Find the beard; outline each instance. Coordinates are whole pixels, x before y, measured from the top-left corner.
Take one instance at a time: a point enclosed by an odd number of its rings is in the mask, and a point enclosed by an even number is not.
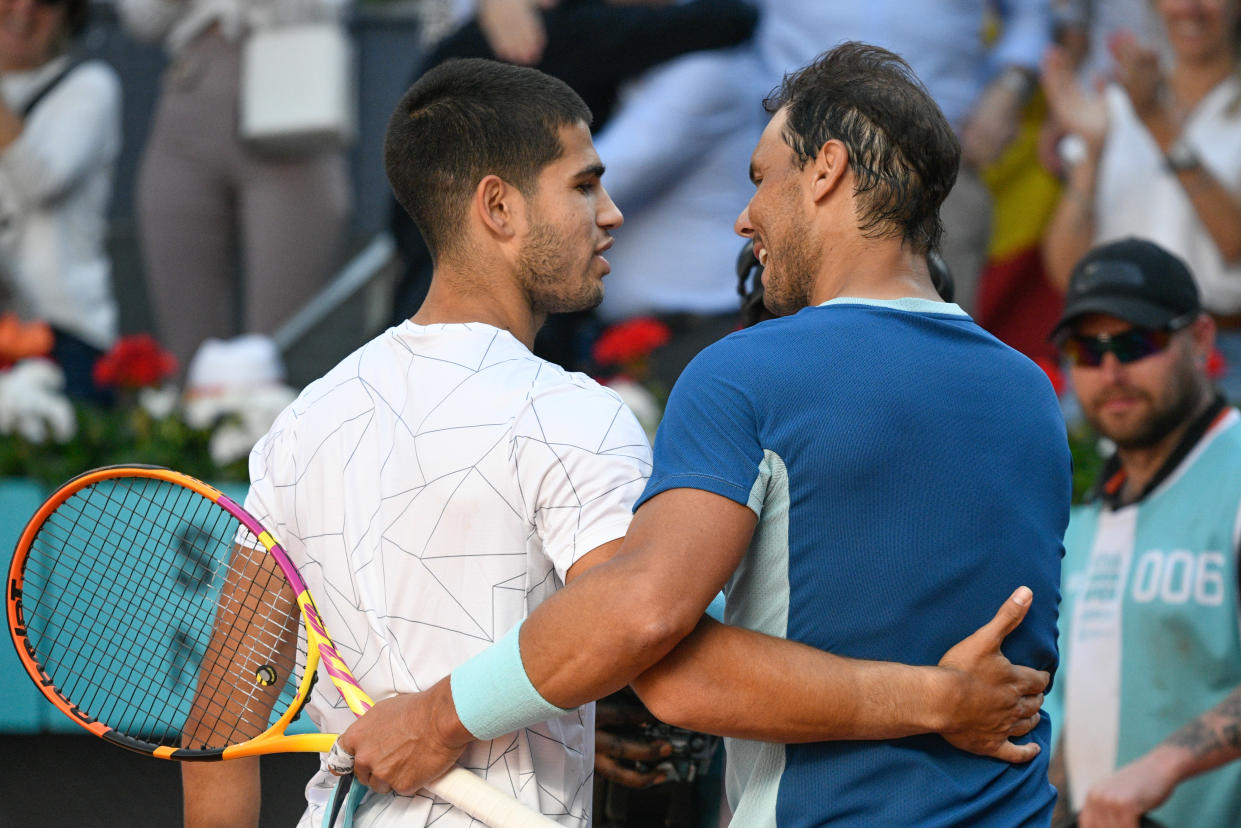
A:
[[[572,259],[563,242],[548,224],[535,222],[519,256],[518,265],[518,277],[534,312],[543,314],[571,312],[591,309],[599,305],[603,297],[602,281],[572,276]]]
[[[809,305],[814,278],[820,256],[819,251],[812,246],[807,220],[802,215],[790,214],[785,231],[776,246],[779,251],[778,258],[769,246],[769,265],[763,276],[764,304],[774,315],[783,316],[795,313]],[[774,262],[775,268],[770,267]]]
[[[1098,432],[1116,444],[1118,448],[1134,450],[1150,448],[1157,445],[1192,416],[1202,399],[1202,391],[1191,366],[1185,366],[1183,370],[1172,372],[1172,385],[1167,396],[1162,400],[1154,398],[1150,394],[1131,388],[1118,389],[1117,394],[1122,393],[1129,396],[1138,396],[1148,402],[1149,410],[1144,417],[1125,428],[1109,427],[1105,419],[1086,411],[1087,418]],[[1112,396],[1103,391],[1094,401],[1096,407]]]

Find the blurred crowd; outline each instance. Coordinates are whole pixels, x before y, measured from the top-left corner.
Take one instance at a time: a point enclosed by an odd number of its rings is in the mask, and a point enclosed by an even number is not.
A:
[[[861,5],[791,0],[410,0],[403,5],[420,19],[417,74],[448,58],[484,56],[536,66],[574,86],[592,108],[597,147],[608,168],[606,184],[627,217],[614,247],[606,300],[597,312],[553,319],[539,338],[539,354],[577,370],[601,371],[590,350],[603,327],[634,317],[654,316],[669,328],[670,342],[653,356],[652,377],[665,388],[701,347],[736,328],[738,299],[732,274],[740,243],[731,226],[749,194],[748,155],[766,118],[760,102],[783,75],[839,41],[861,39],[905,56],[958,132],[964,154],[956,186],[941,210],[946,232],[942,253],[959,304],[1001,339],[1052,368],[1057,358],[1048,338],[1072,264],[1095,244],[1131,235],[1153,239],[1187,260],[1222,331],[1217,366],[1225,387],[1236,393],[1241,355],[1241,227],[1236,11],[1232,2],[1061,0],[923,4],[889,0]],[[185,371],[202,342],[271,332],[314,296],[344,263],[351,205],[345,142],[287,148],[257,144],[237,129],[245,51],[254,33],[317,24],[346,26],[351,9],[338,0],[115,0],[113,9],[128,37],[162,44],[168,59],[148,134],[121,135],[122,85],[115,71],[76,46],[90,11],[87,0],[3,0],[0,150],[0,261],[5,308],[19,324],[0,331],[0,356],[14,363],[31,350],[47,352],[62,369],[70,396],[107,400],[91,378],[91,366],[122,334],[107,249],[109,204],[122,140],[143,146],[134,188],[137,243],[153,334]],[[389,209],[402,263],[393,320],[411,315],[424,295],[432,263],[417,229],[394,201]]]
[[[940,211],[946,234],[937,267],[954,300],[989,331],[1043,365],[1073,410],[1053,335],[1075,266],[1097,246],[1133,237],[1154,242],[1185,263],[1217,332],[1208,360],[1211,379],[1232,401],[1241,396],[1241,0],[869,0],[863,3],[798,0],[401,0],[420,21],[418,73],[451,57],[488,57],[537,67],[568,82],[591,107],[605,185],[626,217],[611,251],[606,296],[599,309],[551,319],[535,345],[541,356],[600,376],[621,371],[665,391],[698,349],[740,327],[739,290],[756,264],[732,228],[750,196],[749,156],[768,117],[760,102],[782,77],[843,40],[883,45],[908,60],[957,132],[963,153],[956,185]],[[148,133],[121,135],[124,85],[114,69],[79,47],[91,10],[88,0],[0,0],[0,366],[48,356],[61,373],[37,381],[74,399],[110,403],[95,367],[122,335],[108,242],[108,216],[122,141],[143,146],[135,188],[137,239],[153,334],[177,361],[180,384],[204,342],[271,334],[317,294],[345,262],[351,206],[345,141],[285,147],[255,144],[237,129],[247,41],[257,32],[312,24],[345,27],[354,10],[339,0],[114,0],[114,11],[130,38],[162,43],[168,59]],[[391,227],[401,257],[393,320],[411,316],[427,290],[432,258],[412,222],[393,201]],[[647,360],[602,360],[595,346],[607,327],[650,316],[667,329]],[[668,768],[643,755],[612,763],[615,778],[640,785],[668,779]],[[645,806],[614,792],[599,811],[597,825],[620,824]],[[229,362],[197,382],[201,393],[254,373]],[[241,363],[260,352],[267,381],[279,381],[278,355],[263,345],[236,350]],[[684,796],[667,795],[678,812],[699,810],[683,767]],[[375,332],[358,331],[341,356]]]

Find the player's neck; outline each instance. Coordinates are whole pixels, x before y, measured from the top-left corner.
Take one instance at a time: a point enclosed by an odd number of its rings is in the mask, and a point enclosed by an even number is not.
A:
[[[450,265],[436,266],[425,300],[410,320],[420,325],[469,323],[477,322],[508,331],[532,351],[535,335],[545,320],[545,315],[534,313],[526,297],[513,280],[489,277],[481,272],[466,273]]]
[[[883,299],[922,298],[939,301],[939,297],[932,284],[924,255],[916,252],[898,239],[868,239],[856,234],[826,246],[821,259],[823,264],[815,280],[811,296],[812,305],[840,297]]]

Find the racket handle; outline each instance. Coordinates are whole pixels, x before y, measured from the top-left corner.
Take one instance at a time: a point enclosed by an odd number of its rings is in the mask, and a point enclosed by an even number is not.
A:
[[[531,809],[487,783],[480,777],[462,768],[454,768],[442,777],[426,786],[427,790],[451,803],[491,828],[562,828],[560,824]]]

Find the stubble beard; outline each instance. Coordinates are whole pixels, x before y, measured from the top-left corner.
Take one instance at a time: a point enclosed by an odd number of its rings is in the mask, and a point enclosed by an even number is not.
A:
[[[1151,448],[1157,445],[1192,416],[1202,399],[1203,391],[1190,365],[1172,373],[1174,385],[1170,398],[1163,404],[1144,392],[1136,392],[1151,405],[1149,414],[1129,428],[1123,431],[1108,427],[1102,417],[1088,414],[1087,418],[1099,433],[1111,440],[1121,449],[1136,450]],[[1136,393],[1131,389],[1125,389],[1129,393]],[[1104,394],[1099,402],[1107,398]]]
[[[789,315],[797,312],[809,305],[818,255],[812,247],[806,221],[798,219],[789,219],[789,228],[781,242],[777,260],[778,268],[768,276],[764,291],[764,305],[773,313],[779,316]]]
[[[532,228],[518,260],[518,278],[535,313],[546,314],[588,310],[598,306],[603,298],[603,282],[584,278],[579,281],[569,273],[572,259],[549,224],[535,223]]]

